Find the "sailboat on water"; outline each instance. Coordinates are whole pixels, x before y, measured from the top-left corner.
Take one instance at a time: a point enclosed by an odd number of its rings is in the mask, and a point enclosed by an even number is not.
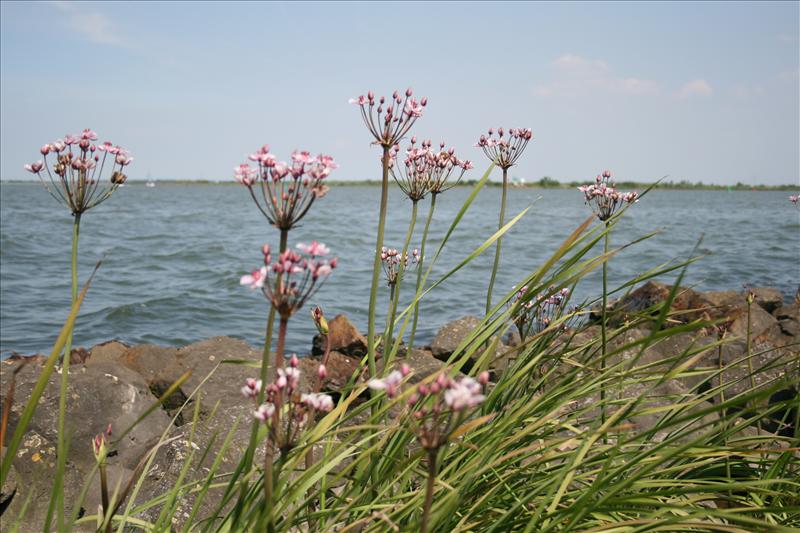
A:
[[[146,187],[151,188],[155,187],[155,182],[152,180],[151,175],[151,174],[148,170],[147,177]]]

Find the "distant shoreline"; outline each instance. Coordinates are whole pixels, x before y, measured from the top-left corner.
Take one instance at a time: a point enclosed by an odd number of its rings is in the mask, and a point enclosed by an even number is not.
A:
[[[684,180],[679,182],[669,181],[662,181],[654,186],[659,189],[672,190],[720,190],[743,191],[793,191],[800,190],[800,185],[796,184],[769,185],[759,184],[755,185],[739,183],[730,185],[707,184],[700,182],[693,183]],[[233,180],[216,181],[208,180],[151,180],[135,179],[127,181],[126,185],[133,186],[145,186],[150,180],[157,186],[190,185],[229,186],[240,186]],[[535,181],[512,183],[512,188],[537,189],[573,189],[588,182],[573,182],[563,183],[547,178]],[[380,186],[381,182],[377,180],[334,180],[327,181],[329,187],[345,187]],[[650,182],[619,181],[617,187],[624,190],[643,190],[655,185]],[[39,184],[34,180],[0,180],[1,184]],[[456,187],[473,187],[478,180],[464,180]],[[502,182],[496,181],[488,181],[486,187],[500,187]]]

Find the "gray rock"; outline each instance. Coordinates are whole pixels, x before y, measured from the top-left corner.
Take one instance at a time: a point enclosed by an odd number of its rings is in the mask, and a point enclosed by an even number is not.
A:
[[[78,497],[86,477],[95,465],[91,442],[94,436],[103,432],[110,422],[115,435],[121,436],[155,401],[146,383],[138,374],[123,366],[106,363],[99,363],[91,366],[71,365],[67,395],[66,429],[69,436],[69,449],[64,487],[67,512],[72,512],[72,504]],[[54,372],[48,383],[15,457],[14,464],[20,486],[24,488],[22,497],[15,498],[6,512],[8,517],[15,517],[29,491],[34,502],[48,502],[56,467],[57,430],[60,375]],[[132,469],[170,425],[170,420],[160,408],[140,422],[126,437],[114,443],[115,455],[108,460],[121,469]],[[36,384],[41,370],[40,365],[29,365],[17,375],[15,399],[9,418],[9,431],[13,434],[27,398]],[[28,507],[23,531],[41,530],[48,506],[44,503]],[[4,371],[2,375],[3,390],[8,388],[11,372]]]

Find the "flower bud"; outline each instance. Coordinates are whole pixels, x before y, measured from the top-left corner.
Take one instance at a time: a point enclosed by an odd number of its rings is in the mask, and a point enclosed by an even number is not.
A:
[[[405,95],[406,93],[406,97],[411,97],[413,93],[411,88],[410,87],[406,90]]]
[[[324,364],[320,364],[317,371],[317,375],[320,379],[324,379],[327,375],[327,370],[325,365]]]
[[[311,312],[312,318],[320,334],[327,335],[329,332],[328,324],[324,316],[322,309],[317,305]]]
[[[401,366],[401,373],[404,378],[410,374],[410,368],[407,364],[403,363]]]
[[[480,384],[485,386],[489,381],[489,372],[487,371],[482,371],[478,377],[478,381]]]
[[[110,437],[112,433],[112,427],[110,423],[104,432],[97,435],[92,439],[93,452],[98,465],[104,465],[108,454],[108,445]]]
[[[420,105],[424,107],[426,106],[427,102],[427,97],[422,97],[420,101]]]
[[[297,368],[299,361],[296,355],[297,354],[293,354],[290,359],[289,363],[290,367],[295,368]]]

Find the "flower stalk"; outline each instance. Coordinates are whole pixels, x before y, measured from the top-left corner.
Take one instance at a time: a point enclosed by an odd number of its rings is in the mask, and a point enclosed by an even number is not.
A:
[[[530,128],[508,129],[508,136],[505,136],[505,130],[501,127],[496,130],[490,128],[487,135],[481,135],[475,146],[481,148],[486,156],[495,164],[501,168],[503,174],[501,204],[498,229],[502,229],[505,223],[504,219],[508,186],[508,169],[515,164],[532,138],[532,132]],[[492,291],[500,261],[502,238],[497,238],[495,257],[487,291],[486,314],[488,315],[492,308]]]
[[[605,170],[602,174],[597,175],[594,184],[581,186],[577,189],[584,194],[585,203],[590,207],[601,222],[605,224],[604,239],[604,258],[602,268],[602,297],[601,320],[601,349],[600,366],[601,378],[605,380],[607,345],[607,271],[610,231],[610,219],[622,205],[635,203],[639,195],[635,192],[622,193],[616,190],[615,183],[609,170]],[[606,422],[606,389],[604,381],[600,387],[601,424]],[[604,433],[603,440],[604,445],[608,443],[607,437]]]
[[[69,210],[73,216],[71,263],[71,305],[76,304],[78,291],[78,266],[77,262],[81,215],[108,199],[128,179],[123,171],[133,160],[128,151],[108,141],[97,143],[98,134],[90,129],[84,129],[79,135],[66,134],[64,138],[42,146],[39,151],[44,158],[24,166],[25,170],[35,174],[50,195]],[[56,487],[61,487],[66,466],[66,430],[65,426],[68,378],[73,335],[70,330],[62,352],[61,387],[59,400]],[[58,528],[62,527],[64,511],[63,489],[53,490],[47,516],[52,517],[55,505],[58,509]],[[103,180],[105,168],[109,169],[107,178]]]

